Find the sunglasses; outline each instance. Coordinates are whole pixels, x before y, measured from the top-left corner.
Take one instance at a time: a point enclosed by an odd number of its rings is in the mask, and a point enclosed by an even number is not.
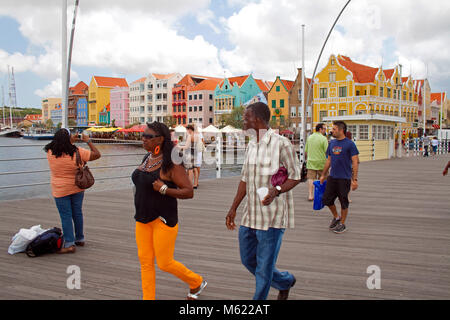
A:
[[[160,137],[161,135],[145,134],[145,132],[142,136],[143,138],[150,139],[157,138],[155,137]]]

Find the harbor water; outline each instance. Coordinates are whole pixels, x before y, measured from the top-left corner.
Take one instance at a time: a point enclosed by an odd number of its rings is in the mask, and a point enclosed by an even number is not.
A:
[[[99,160],[87,163],[96,179],[96,184],[86,192],[126,189],[131,190],[132,186],[131,177],[132,172],[141,162],[146,152],[140,145],[111,144],[95,144],[103,156]],[[44,145],[51,141],[46,140],[38,141],[19,138],[10,138],[0,137],[0,172],[5,173],[49,170],[46,154],[43,150]],[[40,197],[51,197],[50,178],[50,172],[35,172],[4,175],[0,173],[0,187],[5,186],[14,186],[28,184],[47,183],[43,185],[0,189],[0,200],[26,199]],[[233,162],[221,165],[221,177],[227,177],[240,175],[242,162],[245,150],[238,150]],[[216,164],[209,161],[202,164],[199,180],[216,179]],[[83,148],[89,148],[86,144],[82,143],[78,145]],[[96,168],[99,167],[110,167],[112,166],[121,166],[117,168]],[[6,159],[21,159],[13,161],[1,161]]]

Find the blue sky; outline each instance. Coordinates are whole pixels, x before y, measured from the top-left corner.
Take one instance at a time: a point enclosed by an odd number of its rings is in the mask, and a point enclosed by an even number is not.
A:
[[[81,0],[74,48],[72,85],[81,80],[89,84],[92,75],[123,76],[131,82],[151,72],[167,72],[194,73],[215,76],[253,74],[258,78],[273,81],[277,75],[287,79],[295,79],[295,67],[299,66],[299,25],[306,23],[306,73],[310,77],[320,48],[331,24],[346,0],[297,1],[277,0],[195,0],[188,2],[180,0],[165,1],[119,0],[89,2]],[[389,1],[385,0],[354,0],[345,11],[330,38],[319,65],[319,71],[331,53],[348,54],[354,61],[374,66],[393,67],[399,62],[403,64],[404,76],[412,72],[413,78],[424,78],[427,64],[432,91],[448,90],[450,83],[450,52],[444,45],[450,36],[450,24],[445,12],[449,12],[450,6],[447,2],[416,0],[413,4],[406,0]],[[2,0],[0,7],[0,84],[7,88],[6,64],[14,65],[18,106],[39,107],[42,96],[57,96],[60,91],[59,25],[60,21],[56,0],[40,0],[40,10],[33,10],[35,3],[31,0]],[[70,4],[67,21],[71,22],[72,14]],[[426,27],[422,26],[424,14],[428,17]]]

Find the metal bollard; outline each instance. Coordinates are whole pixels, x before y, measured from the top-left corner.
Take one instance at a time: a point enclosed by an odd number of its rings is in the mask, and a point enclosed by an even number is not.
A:
[[[222,138],[219,136],[216,141],[217,141],[216,148],[215,153],[216,151],[215,159],[216,157],[216,178],[219,179],[221,178],[221,172],[222,154]]]

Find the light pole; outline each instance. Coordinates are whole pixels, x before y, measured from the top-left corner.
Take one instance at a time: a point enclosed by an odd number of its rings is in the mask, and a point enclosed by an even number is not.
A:
[[[302,113],[301,118],[302,116],[302,124],[301,139],[300,144],[301,164],[303,164],[305,158],[304,149],[305,151],[306,141],[306,122],[305,97],[305,82],[306,76],[305,78],[304,49],[304,36],[305,26],[306,25],[302,24],[302,82],[301,87],[302,93],[301,97],[302,99],[301,103]]]
[[[400,82],[399,80],[400,91],[399,96],[400,100],[399,105],[399,117],[402,117],[402,106],[403,92],[402,73],[402,66],[403,65],[399,64],[399,74]],[[397,142],[398,144],[397,155],[400,159],[402,156],[402,147],[403,149],[402,142],[402,126],[400,121],[398,124],[398,138]]]

